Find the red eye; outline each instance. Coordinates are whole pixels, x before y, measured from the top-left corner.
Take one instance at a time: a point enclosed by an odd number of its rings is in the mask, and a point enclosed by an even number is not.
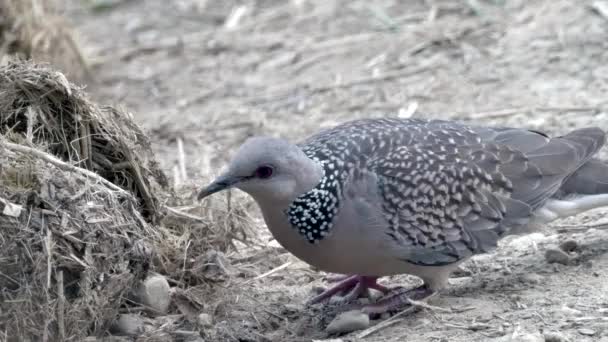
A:
[[[273,173],[273,168],[269,166],[262,166],[258,168],[255,173],[256,177],[263,179],[265,179],[271,177]]]

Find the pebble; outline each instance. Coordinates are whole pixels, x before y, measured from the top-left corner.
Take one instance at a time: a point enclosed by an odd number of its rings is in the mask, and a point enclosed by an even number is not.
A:
[[[326,328],[326,332],[330,334],[334,334],[347,333],[368,328],[370,324],[369,316],[361,311],[356,310],[352,310],[339,314]]]
[[[143,319],[139,315],[133,314],[121,314],[111,327],[111,331],[116,334],[119,335],[137,336],[145,332],[145,328]]]
[[[206,313],[202,313],[200,314],[199,314],[197,322],[198,322],[199,326],[205,328],[209,328],[213,326],[213,320],[211,315]]]
[[[567,307],[569,306],[564,305],[561,309],[564,313],[569,315],[578,316],[582,315],[582,312],[579,310],[573,308]]]
[[[560,249],[566,252],[570,252],[575,251],[578,247],[578,243],[577,241],[572,239],[567,239],[569,240],[566,240],[559,245]]]
[[[545,342],[569,342],[569,339],[561,333],[552,331],[546,331],[548,332],[544,332],[543,337],[544,335]]]
[[[570,256],[560,249],[547,249],[545,253],[545,258],[548,263],[560,263],[558,264],[568,265],[570,261]]]
[[[526,332],[521,332],[514,335],[508,334],[493,341],[500,342],[546,342],[544,338],[540,333],[536,332],[532,333]]]
[[[545,342],[544,337],[539,333],[529,333],[525,334],[522,334],[518,340],[516,341],[527,342]]]
[[[156,274],[150,276],[140,283],[135,292],[136,300],[142,304],[150,308],[153,314],[166,314],[169,308],[171,301],[171,290],[168,281],[161,275]]]
[[[585,328],[580,328],[582,329],[578,329],[578,332],[582,335],[589,336],[593,336],[597,333],[594,330]]]

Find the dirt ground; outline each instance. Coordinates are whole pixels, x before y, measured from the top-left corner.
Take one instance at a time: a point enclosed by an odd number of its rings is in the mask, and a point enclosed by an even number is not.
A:
[[[155,150],[168,174],[174,174],[179,161],[178,145],[183,141],[188,177],[177,185],[193,187],[203,185],[220,169],[235,147],[251,135],[268,134],[297,140],[322,127],[355,118],[389,116],[430,117],[541,129],[553,134],[593,124],[608,130],[608,1],[562,0],[414,0],[350,1],[332,0],[250,1],[162,0],[71,0],[66,13],[79,32],[85,55],[89,57],[97,81],[87,88],[99,102],[126,106],[150,134]],[[607,211],[596,211],[554,225],[532,235],[506,239],[494,254],[476,257],[454,275],[449,289],[429,303],[442,309],[424,309],[360,338],[361,331],[338,337],[346,341],[550,341],[550,331],[569,341],[608,341],[608,233],[598,226]],[[207,341],[307,341],[330,338],[323,330],[331,317],[325,317],[319,308],[307,309],[301,304],[322,284],[324,275],[296,259],[271,240],[250,200],[234,193],[251,208],[257,246],[229,253],[215,294],[203,305],[214,321],[204,334]],[[547,263],[544,251],[570,238],[579,243],[568,265]],[[419,280],[405,275],[384,279],[385,284],[415,285]]]

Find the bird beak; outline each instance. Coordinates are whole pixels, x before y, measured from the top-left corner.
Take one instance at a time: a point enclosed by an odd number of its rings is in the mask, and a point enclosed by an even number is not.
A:
[[[200,190],[197,196],[198,201],[213,194],[230,188],[243,179],[243,177],[240,177],[225,175],[220,176],[210,184],[204,188]]]

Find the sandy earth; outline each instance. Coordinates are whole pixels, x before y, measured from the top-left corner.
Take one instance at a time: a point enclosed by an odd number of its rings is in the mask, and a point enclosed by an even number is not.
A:
[[[130,0],[104,1],[108,9],[93,8],[90,1],[71,0],[67,13],[79,32],[85,54],[91,58],[97,82],[87,88],[99,102],[126,106],[149,132],[163,167],[172,175],[177,159],[177,139],[183,140],[187,162],[188,184],[203,185],[223,164],[234,148],[252,134],[272,134],[296,140],[320,128],[353,118],[393,115],[460,119],[489,124],[512,125],[560,133],[576,127],[596,125],[608,130],[608,1],[547,0],[459,1],[442,0],[374,1],[303,0],[281,1]],[[365,341],[543,341],[550,331],[569,341],[608,341],[608,232],[587,227],[602,221],[606,211],[596,211],[543,229],[534,235],[507,239],[495,254],[480,256],[465,264],[447,291],[429,303],[443,309],[421,310],[367,336]],[[228,253],[226,274],[210,298],[201,298],[214,323],[202,333],[206,341],[307,341],[330,338],[323,330],[330,319],[317,309],[305,309],[302,304],[315,286],[324,285],[323,276],[272,243],[263,225],[259,224],[255,234],[263,247]],[[579,244],[569,265],[548,264],[544,251],[572,238]],[[402,276],[383,280],[389,284],[416,285],[418,279]],[[246,10],[234,28],[226,24],[240,6]],[[360,340],[357,332],[339,337],[344,341]],[[253,278],[287,263],[285,267],[259,279]]]

